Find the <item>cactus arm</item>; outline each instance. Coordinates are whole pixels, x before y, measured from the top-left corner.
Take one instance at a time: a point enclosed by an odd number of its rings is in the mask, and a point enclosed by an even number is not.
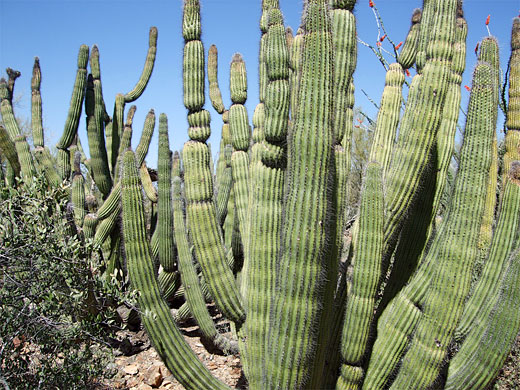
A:
[[[489,387],[503,365],[520,329],[520,290],[518,286],[520,282],[520,253],[517,249],[507,260],[499,285],[493,288],[497,290],[493,298],[494,306],[490,314],[486,317],[480,318],[468,335],[468,337],[450,363],[445,388],[447,390],[477,390]]]
[[[403,69],[399,64],[395,63],[390,65],[386,74],[385,83],[377,118],[376,127],[369,158],[370,161],[379,161],[383,170],[383,174],[387,172],[396,138],[397,128],[399,121],[400,109],[402,101],[402,89],[404,81],[404,74]]]
[[[71,146],[77,133],[83,103],[85,96],[87,80],[87,69],[86,69],[89,57],[89,47],[86,45],[81,45],[78,56],[77,67],[77,71],[67,117],[64,129],[62,136],[56,146],[60,149],[66,149]]]
[[[9,163],[12,168],[14,172],[15,176],[19,176],[21,168],[16,149],[14,142],[10,138],[5,127],[0,124],[0,150]]]
[[[121,195],[121,185],[119,180],[113,187],[112,190],[107,198],[100,207],[97,212],[97,216],[98,220],[103,220],[113,213],[118,211],[120,207]]]
[[[217,192],[215,201],[217,221],[221,227],[223,225],[227,212],[227,208],[231,191],[232,185],[231,158],[232,152],[232,148],[229,144],[226,148],[221,148],[221,153],[219,157],[219,164],[221,160],[224,165],[221,173],[217,175],[218,192]],[[222,139],[221,143],[223,146],[224,142]]]
[[[124,113],[125,105],[124,96],[121,94],[117,94],[115,98],[113,114],[112,119],[112,125],[110,137],[111,139],[110,147],[107,152],[109,153],[109,159],[112,175],[116,175],[115,169],[116,171],[117,160],[119,156],[122,151],[120,143],[121,143],[121,137],[123,136],[124,126]],[[107,142],[109,137],[109,134],[107,134]]]
[[[155,114],[153,109],[151,109],[146,116],[144,125],[140,140],[135,152],[136,156],[136,160],[139,167],[143,163],[148,152],[149,147],[154,130],[155,126]]]
[[[74,156],[74,152],[67,149],[61,149],[57,148],[57,152],[56,161],[58,174],[61,181],[67,181],[70,179],[72,171],[71,162],[71,156]]]
[[[74,175],[72,180],[71,199],[73,207],[74,219],[76,226],[82,228],[83,224],[86,214],[87,214],[85,204],[85,181],[83,176],[79,170],[75,170]]]
[[[419,322],[409,349],[403,358],[402,366],[392,387],[393,389],[406,388],[421,388],[430,386],[435,380],[446,357],[448,347],[463,310],[464,299],[469,291],[472,263],[476,260],[478,235],[480,224],[468,225],[467,221],[481,221],[484,210],[484,202],[485,198],[482,194],[486,187],[491,159],[491,147],[495,127],[493,110],[496,102],[494,98],[497,86],[493,70],[488,63],[480,63],[476,66],[470,100],[460,167],[456,180],[452,203],[446,223],[441,226],[436,240],[443,241],[430,287],[424,303],[424,312]]]
[[[54,165],[53,159],[48,148],[46,147],[37,147],[34,152],[35,157],[40,166],[43,171],[46,178],[50,185],[54,187],[59,187],[62,181],[58,174]]]
[[[417,52],[417,48],[419,37],[420,24],[422,15],[422,9],[415,9],[412,14],[411,23],[410,29],[407,36],[402,49],[398,56],[398,63],[405,69],[411,68],[415,62]]]
[[[129,103],[134,101],[138,99],[142,94],[146,87],[148,83],[153,70],[156,56],[158,31],[156,27],[151,27],[149,33],[149,47],[146,58],[144,67],[141,75],[136,85],[131,91],[124,95],[124,99],[125,103]]]
[[[31,123],[33,138],[33,145],[36,147],[44,147],[44,139],[42,119],[42,100],[40,91],[41,81],[41,70],[38,57],[36,57],[33,68],[33,72],[31,82]]]
[[[208,61],[207,70],[209,86],[209,94],[212,105],[215,110],[220,114],[221,114],[225,111],[225,107],[223,102],[221,93],[218,82],[218,51],[216,46],[212,45],[209,50],[208,55]]]
[[[159,288],[154,275],[154,266],[150,255],[149,246],[146,236],[146,232],[139,179],[133,152],[129,151],[124,154],[123,159],[122,193],[123,213],[123,233],[128,270],[132,286],[139,292],[139,304],[142,313],[141,318],[153,344],[166,365],[186,389],[226,389],[226,386],[214,378],[202,364],[184,340],[180,332],[174,323],[167,305],[161,297]]]
[[[99,55],[99,49],[94,44],[90,58],[90,64],[92,73],[92,77],[89,76],[85,101],[85,109],[87,116],[87,130],[93,175],[94,180],[101,193],[107,197],[112,186],[112,181],[109,168],[104,135],[104,106],[100,76]]]
[[[460,109],[462,76],[465,66],[467,26],[459,7],[458,14],[453,58],[444,109],[442,115],[442,119],[436,137],[436,142],[430,157],[430,164],[436,167],[436,172],[427,174],[424,180],[422,192],[409,212],[409,216],[403,227],[401,236],[408,239],[399,241],[394,257],[394,268],[385,288],[384,295],[380,304],[379,311],[383,310],[386,305],[408,281],[424,255],[425,248],[433,232],[434,220],[437,214],[441,198],[445,190],[445,185],[454,149],[456,131]]]
[[[143,162],[140,167],[139,172],[144,192],[148,199],[153,203],[158,203],[158,193],[153,183],[147,167],[146,163]]]
[[[383,194],[383,177],[381,164],[371,162],[367,167],[358,223],[358,232],[354,237],[356,250],[351,285],[347,299],[342,333],[341,352],[343,362],[336,389],[348,389],[359,388],[362,380],[362,360],[366,352],[370,330],[370,325],[373,317],[377,296],[377,287],[379,279],[382,258],[383,244],[383,211],[384,207]]]
[[[159,244],[159,260],[161,265],[166,272],[171,272],[175,270],[175,262],[176,258],[175,247],[173,232],[173,221],[171,191],[171,181],[172,177],[171,166],[172,162],[168,136],[168,124],[166,114],[161,114],[159,118],[159,139],[158,162],[158,223],[157,228]]]
[[[238,353],[238,345],[218,332],[207,310],[205,301],[193,260],[188,240],[186,228],[184,221],[182,200],[181,193],[181,179],[177,175],[173,180],[173,213],[175,238],[179,253],[179,268],[181,275],[182,285],[190,287],[185,289],[185,295],[190,311],[199,325],[202,332],[207,339],[212,341],[217,347],[227,353]]]
[[[520,81],[520,17],[515,17],[513,23],[511,45],[510,71],[509,88],[509,99],[506,126],[510,130],[520,130],[520,87],[519,89]],[[504,165],[508,168],[510,161],[504,161]]]

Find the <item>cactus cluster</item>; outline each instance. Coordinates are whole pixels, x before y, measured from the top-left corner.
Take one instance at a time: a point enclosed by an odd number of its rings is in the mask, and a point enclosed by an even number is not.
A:
[[[178,380],[188,389],[223,389],[228,387],[212,376],[186,344],[176,324],[192,315],[205,338],[225,353],[239,353],[250,389],[483,389],[494,380],[520,328],[520,119],[520,18],[513,20],[504,161],[498,159],[496,129],[501,83],[497,41],[493,37],[482,40],[474,73],[457,173],[452,189],[447,187],[461,102],[460,88],[465,64],[467,27],[459,0],[425,0],[423,9],[413,11],[411,29],[396,62],[388,67],[355,223],[347,224],[348,183],[354,100],[353,73],[357,62],[355,0],[306,0],[296,36],[284,23],[278,0],[263,0],[259,59],[260,99],[250,125],[246,105],[248,81],[245,62],[238,52],[230,61],[230,103],[227,109],[218,82],[218,54],[216,46],[209,47],[207,69],[210,102],[223,120],[219,159],[214,170],[209,144],[211,113],[204,109],[206,68],[199,0],[184,0],[182,31],[184,40],[183,85],[189,139],[180,153],[170,151],[167,115],[159,115],[158,178],[144,163],[156,122],[153,110],[147,116],[138,147],[130,151],[135,106],[124,108],[142,94],[153,70],[158,30],[150,29],[150,45],[142,74],[132,92],[116,95],[112,117],[107,113],[102,91],[98,48],[81,47],[69,115],[54,158],[43,143],[40,62],[35,61],[32,84],[33,153],[15,120],[11,103],[17,72],[8,69],[9,80],[0,82],[1,113],[0,154],[6,170],[0,169],[2,184],[17,185],[17,175],[28,181],[41,170],[51,186],[68,185],[76,233],[93,240],[108,277],[128,275],[132,288],[138,291],[141,318],[155,349]],[[232,338],[219,333],[205,305],[211,300],[230,322]],[[90,159],[86,158],[76,133],[83,103],[85,107]],[[404,73],[410,66],[417,69],[405,100],[403,96]],[[167,301],[182,295],[186,302],[172,318]],[[441,199],[450,190],[448,209],[439,215]],[[503,175],[497,195],[498,171]]]

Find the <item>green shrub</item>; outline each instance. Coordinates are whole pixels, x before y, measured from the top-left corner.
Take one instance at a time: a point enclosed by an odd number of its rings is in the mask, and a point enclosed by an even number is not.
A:
[[[88,389],[100,378],[111,373],[104,371],[111,354],[106,341],[110,335],[110,326],[114,318],[114,311],[107,308],[107,302],[116,300],[97,271],[98,267],[91,262],[92,245],[71,232],[74,226],[67,222],[67,188],[50,188],[41,176],[29,184],[21,184],[16,189],[0,185],[0,308],[3,317],[0,323],[0,383],[9,385],[11,389]]]

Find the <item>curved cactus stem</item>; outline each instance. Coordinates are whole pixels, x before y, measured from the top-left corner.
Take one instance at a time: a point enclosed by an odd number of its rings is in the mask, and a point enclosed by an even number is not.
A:
[[[154,132],[156,119],[155,114],[153,109],[151,109],[146,116],[140,140],[135,152],[136,156],[136,160],[139,167],[143,163],[148,152],[149,146]]]
[[[496,124],[493,112],[495,108],[496,80],[493,70],[488,63],[479,63],[475,70],[468,112],[463,149],[461,151],[461,161],[456,180],[449,216],[441,226],[432,247],[439,241],[441,250],[437,256],[435,272],[432,276],[430,287],[424,302],[424,312],[420,319],[409,349],[403,357],[402,366],[392,387],[393,389],[408,388],[421,388],[431,386],[436,379],[447,354],[448,347],[463,310],[464,301],[470,288],[471,270],[477,255],[477,246],[480,224],[468,225],[466,221],[481,221],[484,210],[485,192],[491,160],[491,147]]]
[[[79,51],[77,63],[77,71],[67,117],[62,136],[55,147],[62,149],[66,149],[71,146],[77,134],[83,103],[85,96],[87,80],[87,65],[89,57],[89,47],[86,45],[81,45]]]
[[[404,70],[410,68],[414,65],[417,53],[417,49],[419,37],[420,24],[422,16],[422,9],[415,9],[412,14],[411,23],[410,29],[407,36],[402,49],[397,58],[398,62]]]
[[[207,70],[209,86],[209,94],[212,105],[215,110],[220,114],[221,114],[225,111],[225,107],[223,102],[221,93],[218,82],[218,51],[216,46],[212,45],[209,50],[208,55],[208,61]]]
[[[154,268],[149,249],[144,221],[144,214],[138,173],[135,164],[135,157],[133,152],[129,151],[123,155],[122,193],[123,213],[123,233],[128,270],[132,286],[139,292],[138,302],[142,313],[141,318],[151,340],[156,350],[170,370],[186,389],[224,389],[228,388],[223,383],[214,378],[202,364],[184,340],[182,335],[173,321],[168,307],[162,298],[154,273]]]
[[[420,262],[424,257],[424,252],[431,237],[434,232],[434,224],[441,199],[445,191],[446,181],[454,149],[456,132],[460,109],[462,73],[465,69],[467,25],[462,15],[459,13],[455,35],[455,42],[447,93],[441,121],[429,159],[429,164],[435,168],[435,175],[432,171],[424,174],[421,195],[416,199],[403,226],[401,237],[407,237],[400,240],[395,252],[391,277],[387,281],[383,297],[379,305],[378,312],[382,311],[388,303],[407,282]]]
[[[494,304],[490,313],[486,316],[482,315],[474,325],[465,341],[450,362],[445,386],[445,390],[477,390],[487,388],[498,374],[505,361],[514,342],[520,330],[520,290],[518,286],[520,282],[520,251],[516,250],[507,260],[499,284],[492,288],[497,291],[492,294]]]
[[[147,165],[143,162],[139,170],[140,177],[142,184],[144,192],[149,200],[153,203],[158,203],[158,193],[152,181]]]
[[[148,83],[153,70],[156,56],[157,44],[158,31],[156,27],[151,27],[149,33],[149,47],[146,58],[144,67],[141,75],[137,83],[133,89],[129,92],[124,95],[124,99],[125,103],[130,103],[136,100],[141,96],[145,89]]]

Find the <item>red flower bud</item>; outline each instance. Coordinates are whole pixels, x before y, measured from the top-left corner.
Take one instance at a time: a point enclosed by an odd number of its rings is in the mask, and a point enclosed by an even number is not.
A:
[[[374,4],[372,0],[369,0],[369,5],[371,8],[375,5]]]
[[[490,15],[488,15],[486,19],[486,20],[485,24],[488,25],[489,25],[490,19]]]
[[[411,76],[409,70],[407,69],[405,69],[406,74],[409,78]]]
[[[469,86],[465,85],[464,87],[467,91],[471,91],[471,88]]]
[[[380,38],[380,42],[383,42],[387,35],[386,34],[384,35]]]
[[[399,50],[400,46],[401,47],[403,43],[402,40],[395,48],[395,50]]]

